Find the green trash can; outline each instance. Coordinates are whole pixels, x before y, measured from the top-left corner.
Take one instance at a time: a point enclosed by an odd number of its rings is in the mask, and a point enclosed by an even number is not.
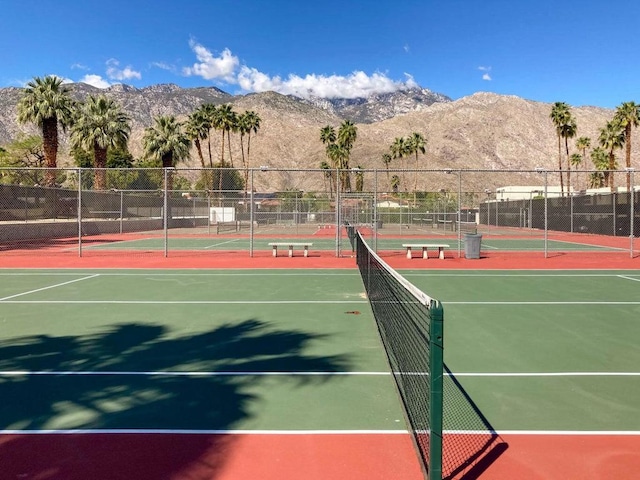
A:
[[[464,244],[465,258],[470,259],[478,259],[480,258],[482,234],[464,234]]]

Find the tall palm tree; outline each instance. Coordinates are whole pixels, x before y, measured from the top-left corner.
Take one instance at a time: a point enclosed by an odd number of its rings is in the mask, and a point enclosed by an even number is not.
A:
[[[389,182],[389,170],[390,164],[392,160],[392,157],[390,153],[384,153],[381,158],[386,170],[387,181]]]
[[[407,148],[406,151],[408,155],[415,154],[415,167],[416,169],[414,183],[414,204],[416,200],[418,177],[418,171],[417,171],[419,167],[418,154],[421,153],[424,155],[426,151],[426,141],[420,133],[414,132],[406,139]]]
[[[337,136],[334,127],[328,125],[321,128],[320,139],[324,145],[335,143]]]
[[[17,118],[19,123],[35,123],[42,131],[44,153],[47,170],[45,176],[45,185],[54,186],[56,182],[57,153],[59,144],[58,133],[58,124],[62,125],[63,131],[72,121],[74,102],[70,95],[70,89],[62,85],[62,79],[54,76],[36,77],[28,83],[19,101]]]
[[[634,102],[625,102],[617,107],[615,115],[620,124],[624,128],[625,146],[625,164],[627,168],[627,192],[631,191],[630,179],[631,157],[631,138],[632,126],[637,128],[640,123],[640,106]]]
[[[80,107],[71,130],[71,143],[73,148],[79,148],[89,151],[93,150],[94,158],[94,189],[103,190],[107,189],[106,180],[107,154],[109,148],[126,149],[131,129],[130,119],[114,101],[102,95],[98,96],[90,95]]]
[[[159,116],[154,119],[154,126],[146,128],[143,137],[143,142],[144,154],[146,158],[162,162],[162,168],[167,169],[173,167],[179,162],[188,158],[191,145],[188,135],[184,132],[183,125],[176,120],[175,116]],[[167,181],[165,188],[169,191],[173,189],[173,179],[171,170],[167,170]]]
[[[564,102],[555,102],[552,107],[550,115],[551,120],[555,127],[558,141],[558,166],[560,179],[561,195],[564,196],[564,188],[562,168],[562,127],[567,121],[568,117],[570,117],[570,112],[569,105]]]
[[[245,192],[248,186],[248,180],[250,161],[250,156],[251,136],[252,132],[257,134],[261,123],[261,119],[255,111],[245,111],[244,113],[238,116],[238,130],[240,134],[242,158],[244,168]],[[244,152],[243,139],[246,134],[247,138],[247,149],[246,158]]]
[[[252,111],[245,111],[245,119],[247,130],[247,165],[251,164],[250,163],[250,150],[252,135],[252,133],[257,135],[258,132],[261,126],[261,118],[256,112]]]
[[[211,144],[211,129],[214,128],[214,123],[217,113],[217,108],[214,104],[206,103],[200,106],[198,110],[202,116],[204,122],[206,122],[207,130],[207,140],[209,163],[209,167],[213,169],[213,158]]]
[[[575,120],[570,113],[566,117],[564,123],[560,127],[560,133],[565,142],[565,146],[567,166],[567,194],[571,196],[571,167],[569,155],[569,148],[568,139],[576,136],[577,130],[577,125]]]
[[[351,151],[357,138],[357,128],[353,122],[346,120],[340,125],[337,136],[337,142],[343,152],[341,168],[344,171],[340,173],[343,177],[343,186],[345,191],[350,191],[351,187],[350,166],[350,159]]]
[[[582,163],[587,157],[586,151],[591,145],[591,140],[589,137],[581,136],[583,137],[579,137],[576,141],[576,148],[582,152],[581,157],[581,161],[580,166]]]
[[[615,153],[615,149],[621,149],[624,144],[624,128],[619,121],[619,120],[614,117],[614,119],[610,121],[600,130],[599,141],[600,145],[607,151],[609,160],[608,169],[608,185],[613,193],[614,190],[614,178],[613,171],[617,168],[616,164]]]
[[[590,156],[596,172],[591,173],[589,179],[589,186],[592,188],[601,188],[609,183],[609,177],[610,173],[609,168],[609,156],[606,150],[601,147],[596,147],[591,151]]]
[[[325,192],[327,189],[327,180],[328,184],[329,197],[332,198],[333,186],[333,171],[330,165],[326,161],[322,161],[320,165],[320,169],[323,170],[323,179],[325,187]]]
[[[356,169],[355,181],[356,187],[356,192],[363,192],[364,188],[364,173],[361,166],[357,164]]]
[[[224,158],[225,134],[228,134],[235,127],[237,120],[236,114],[232,109],[231,105],[227,104],[224,104],[216,109],[215,115],[213,121],[213,125],[215,129],[221,131],[222,134],[221,139],[221,148],[219,180],[218,190],[222,196],[223,174],[223,168],[226,166]],[[233,166],[231,157],[229,165]]]
[[[189,139],[194,143],[201,166],[204,185],[208,187],[210,184],[210,176],[206,170],[206,165],[201,142],[208,138],[211,124],[205,113],[202,109],[197,109],[190,114],[185,124],[185,132]]]
[[[569,161],[570,165],[576,169],[576,170],[581,166],[583,159],[582,155],[578,153],[574,153],[570,156]],[[579,191],[580,190],[579,179],[577,176],[576,181],[576,187]]]
[[[397,159],[402,159],[406,157],[407,151],[406,144],[406,140],[402,137],[396,137],[390,147],[390,151],[392,159],[396,160]],[[402,176],[402,185],[405,186],[405,172],[403,171]],[[405,166],[403,164],[403,170],[406,170]]]

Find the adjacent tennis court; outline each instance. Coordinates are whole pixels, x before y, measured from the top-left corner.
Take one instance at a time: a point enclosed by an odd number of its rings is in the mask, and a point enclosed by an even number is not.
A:
[[[249,478],[421,479],[422,474],[404,419],[403,412],[356,265],[340,269],[204,269],[182,270],[98,269],[0,269],[0,426],[0,452],[5,478],[212,478],[230,480]],[[640,333],[640,273],[636,270],[449,270],[429,268],[400,271],[407,279],[445,305],[445,364],[487,424],[495,430],[501,447],[479,460],[463,449],[448,452],[447,436],[487,433],[466,431],[445,393],[445,456],[458,455],[459,468],[448,478],[635,478],[640,462],[640,351],[636,346]]]

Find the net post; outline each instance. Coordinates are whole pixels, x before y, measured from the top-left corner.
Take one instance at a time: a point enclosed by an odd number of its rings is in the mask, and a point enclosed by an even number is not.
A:
[[[430,408],[429,413],[430,417],[430,431],[429,448],[430,462],[428,474],[429,480],[442,480],[443,434],[443,385],[444,363],[443,358],[444,336],[443,308],[439,302],[432,300],[430,307],[431,316],[430,331],[430,347],[429,352],[431,369],[430,382]]]

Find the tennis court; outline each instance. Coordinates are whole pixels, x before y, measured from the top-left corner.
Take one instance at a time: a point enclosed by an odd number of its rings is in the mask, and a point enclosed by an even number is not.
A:
[[[305,268],[311,259],[272,259],[271,268],[183,269],[48,268],[0,270],[0,389],[2,393],[0,451],[5,478],[277,479],[423,479],[361,278],[352,259],[339,259],[341,268]],[[640,352],[636,346],[640,333],[640,270],[477,270],[473,260],[454,270],[434,268],[433,263],[403,260],[400,255],[391,257],[408,280],[443,303],[445,314],[445,365],[496,434],[501,447],[488,456],[455,471],[455,478],[507,479],[514,478],[566,479],[635,478],[640,464]],[[449,454],[447,439],[460,434],[487,433],[465,431],[445,393],[445,460]]]

